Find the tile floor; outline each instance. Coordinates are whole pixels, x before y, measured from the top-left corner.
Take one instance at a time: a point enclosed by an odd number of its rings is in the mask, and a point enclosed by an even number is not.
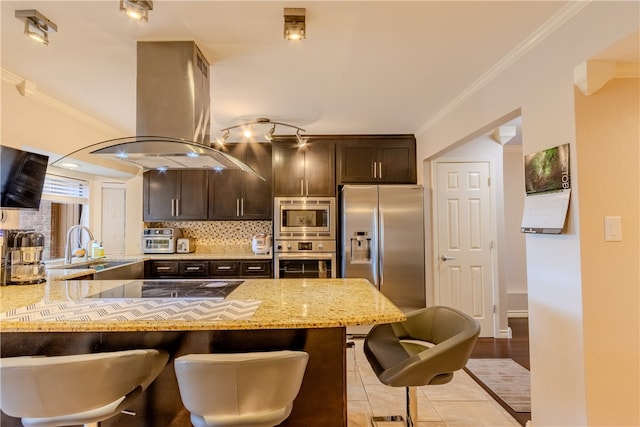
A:
[[[462,370],[455,373],[452,381],[444,385],[418,387],[418,421],[415,427],[483,427],[520,427],[519,423],[482,389],[482,388]],[[370,367],[362,350],[363,339],[354,339],[355,347],[347,349],[347,371],[348,427],[370,427],[369,418],[373,415],[404,415],[405,401],[405,388],[395,388],[381,384]],[[398,421],[388,423],[378,423],[379,427],[396,427],[404,425]]]

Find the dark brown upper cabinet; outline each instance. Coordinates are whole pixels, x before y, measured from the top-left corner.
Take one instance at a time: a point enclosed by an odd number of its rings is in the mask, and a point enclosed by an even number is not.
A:
[[[322,196],[335,197],[335,140],[318,137],[308,137],[308,141],[303,147],[299,147],[295,137],[281,137],[273,142],[274,148],[273,166],[274,174],[274,196],[278,197],[313,196]]]
[[[417,179],[416,174],[416,141],[413,135],[374,135],[370,136],[360,136],[349,138],[344,138],[338,143],[337,152],[337,176],[338,184],[361,183],[415,184]]]
[[[206,220],[208,208],[208,170],[184,170],[148,171],[144,173],[143,182],[143,221],[170,220]]]
[[[265,179],[265,181],[254,175],[238,170],[211,171],[209,177],[209,208],[208,217],[212,220],[271,220],[273,213],[272,175],[272,149],[271,144],[243,144],[230,144],[222,150],[243,161]]]

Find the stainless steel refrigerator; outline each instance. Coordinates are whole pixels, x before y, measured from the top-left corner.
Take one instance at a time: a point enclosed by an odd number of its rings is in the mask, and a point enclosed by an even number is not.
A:
[[[423,187],[416,185],[345,185],[341,190],[340,196],[341,240],[341,267],[342,277],[351,278],[359,277],[367,279],[397,306],[406,312],[425,307],[424,223],[423,210]]]

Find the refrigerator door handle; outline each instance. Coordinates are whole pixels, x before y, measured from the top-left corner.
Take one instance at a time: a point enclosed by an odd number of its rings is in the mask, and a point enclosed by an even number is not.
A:
[[[385,253],[384,246],[384,231],[385,227],[384,222],[384,210],[380,207],[379,218],[380,222],[378,230],[379,237],[378,252],[380,261],[379,262],[380,287],[384,286],[384,251]]]
[[[373,216],[372,221],[373,234],[371,253],[372,251],[372,273],[375,286],[379,288],[380,284],[379,275],[380,272],[379,267],[379,237],[378,232],[379,228],[378,223],[378,208],[374,208],[372,215]]]

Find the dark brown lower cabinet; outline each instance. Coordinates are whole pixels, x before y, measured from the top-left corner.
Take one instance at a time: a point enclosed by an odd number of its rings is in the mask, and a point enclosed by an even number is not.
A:
[[[174,278],[172,279],[207,278],[213,279],[220,278],[272,278],[272,260],[198,260],[180,261],[154,260],[146,262],[145,271],[145,278]]]

